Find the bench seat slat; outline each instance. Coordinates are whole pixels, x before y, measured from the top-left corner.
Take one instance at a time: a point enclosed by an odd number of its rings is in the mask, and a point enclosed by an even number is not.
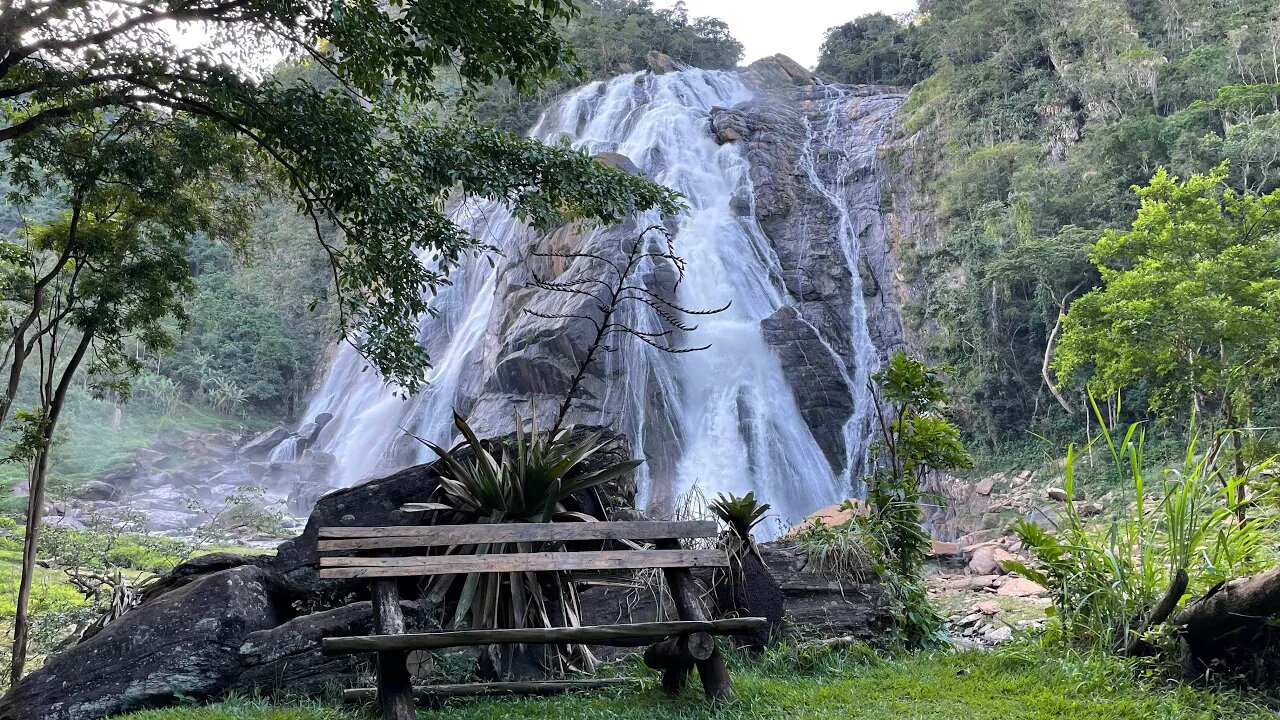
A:
[[[718,528],[714,521],[619,521],[603,522],[512,523],[418,526],[350,527],[320,527],[318,549],[322,551],[441,546],[486,543],[603,540],[651,540],[677,538],[707,538],[716,536]]]
[[[626,550],[622,551],[545,552],[500,554],[399,557],[320,557],[320,578],[350,578],[403,577],[452,574],[561,571],[596,571],[683,567],[723,567],[729,564],[724,550]]]
[[[600,626],[545,628],[523,628],[455,631],[394,635],[377,635],[323,638],[322,645],[324,654],[424,650],[454,647],[506,644],[584,644],[629,647],[647,645],[659,639],[698,632],[721,635],[752,631],[764,627],[768,621],[764,618],[733,618],[721,620],[656,622]]]

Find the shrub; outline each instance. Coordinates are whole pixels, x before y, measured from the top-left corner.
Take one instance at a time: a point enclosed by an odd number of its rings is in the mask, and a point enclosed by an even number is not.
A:
[[[1230,476],[1218,463],[1216,447],[1202,451],[1193,432],[1180,468],[1168,470],[1153,484],[1144,469],[1145,429],[1134,423],[1118,438],[1108,429],[1089,441],[1083,450],[1102,440],[1110,452],[1116,477],[1131,481],[1133,510],[1111,522],[1096,526],[1086,523],[1071,499],[1064,504],[1056,535],[1028,521],[1020,521],[1013,528],[1034,558],[1030,564],[1010,563],[1009,567],[1054,591],[1054,613],[1060,617],[1066,641],[1131,652],[1142,635],[1166,618],[1152,618],[1151,611],[1167,593],[1176,603],[1189,593],[1201,593],[1218,583],[1266,568],[1273,560],[1266,544],[1267,531],[1274,524],[1274,515],[1258,514],[1241,520],[1238,490],[1268,466],[1250,469],[1245,476]],[[1064,462],[1066,496],[1073,499],[1076,476],[1075,465],[1083,452],[1069,445]],[[1263,491],[1246,501],[1258,509],[1264,508],[1272,491]]]

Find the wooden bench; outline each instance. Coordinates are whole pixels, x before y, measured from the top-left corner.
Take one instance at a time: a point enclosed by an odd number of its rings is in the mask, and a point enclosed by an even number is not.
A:
[[[584,644],[623,647],[645,647],[645,664],[662,671],[662,688],[669,693],[681,691],[695,665],[707,696],[716,699],[732,697],[733,689],[726,667],[712,636],[745,632],[765,626],[765,618],[710,619],[703,607],[690,569],[729,565],[723,549],[684,549],[681,539],[716,537],[716,522],[621,521],[378,527],[326,527],[319,530],[318,550],[322,553],[343,552],[343,556],[324,555],[320,560],[320,578],[370,578],[374,635],[325,638],[322,643],[325,654],[376,652],[377,688],[347,691],[346,698],[369,698],[375,691],[387,720],[412,720],[415,716],[414,695],[434,695],[432,687],[413,687],[406,661],[410,651],[455,647],[518,644]],[[406,634],[398,587],[399,578],[455,574],[524,572],[637,570],[657,567],[663,571],[679,620],[580,627],[479,629]],[[528,543],[615,543],[623,541],[649,541],[655,549],[587,550],[487,554],[388,556],[387,551],[462,545]],[[478,692],[554,692],[580,687],[598,687],[618,681],[591,680],[575,682],[529,683],[491,683],[481,686],[438,686],[444,696]]]

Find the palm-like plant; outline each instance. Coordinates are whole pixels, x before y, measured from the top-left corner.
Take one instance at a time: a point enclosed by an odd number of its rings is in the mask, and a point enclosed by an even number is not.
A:
[[[721,534],[720,544],[730,557],[730,571],[722,576],[718,572],[715,578],[717,584],[726,581],[730,583],[730,588],[740,586],[744,580],[744,570],[743,565],[750,554],[763,562],[751,532],[764,518],[772,507],[767,503],[758,503],[753,491],[741,497],[730,494],[720,493],[707,507],[728,527],[728,531]]]
[[[571,428],[544,434],[531,424],[527,432],[517,416],[515,436],[506,443],[482,442],[462,417],[455,414],[455,425],[463,436],[463,443],[452,451],[428,442],[445,467],[430,503],[435,509],[452,511],[464,521],[485,523],[524,522],[591,521],[595,518],[568,511],[564,503],[570,496],[624,475],[640,464],[641,460],[627,460],[590,470],[587,461],[606,446],[599,431],[579,441],[571,441]],[[501,627],[552,627],[552,607],[558,607],[564,625],[581,625],[575,584],[570,573],[515,572],[503,574],[474,574],[466,576],[448,627],[496,628]],[[446,547],[445,554],[477,554],[563,550],[562,543],[512,543]],[[554,663],[570,663],[575,654],[588,669],[596,662],[585,647],[563,648],[551,656]],[[438,576],[428,594],[437,604],[447,597],[458,575]],[[490,648],[491,667],[502,668],[502,659]],[[470,450],[471,459],[459,459],[463,446]]]
[[[518,416],[513,440],[496,448],[497,457],[476,435],[463,418],[455,414],[455,424],[474,456],[470,461],[459,460],[453,452],[432,443],[427,443],[445,464],[448,473],[441,476],[434,501],[484,522],[522,521],[527,522],[550,522],[565,513],[564,500],[578,492],[593,488],[632,471],[642,460],[627,460],[594,470],[587,469],[584,462],[604,448],[602,430],[576,442],[570,441],[571,427],[543,435],[533,423],[526,432]]]

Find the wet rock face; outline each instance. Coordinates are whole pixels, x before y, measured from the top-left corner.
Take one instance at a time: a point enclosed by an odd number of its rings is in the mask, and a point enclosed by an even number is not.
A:
[[[839,472],[846,462],[843,428],[855,411],[855,400],[850,391],[840,360],[823,341],[817,330],[792,305],[780,309],[761,323],[764,340],[777,355],[795,395],[801,413],[834,471]]]
[[[709,125],[717,143],[735,143],[747,159],[754,195],[749,205],[775,253],[791,303],[762,322],[764,337],[783,365],[805,421],[835,472],[845,471],[850,448],[846,448],[843,428],[856,409],[865,377],[876,361],[904,345],[900,308],[892,278],[897,260],[889,253],[886,222],[880,203],[888,177],[880,166],[878,151],[905,96],[884,88],[828,86],[808,75],[787,74],[773,58],[752,65],[765,90],[761,97],[731,107],[712,109]],[[859,329],[858,315],[864,315],[865,330]]]

